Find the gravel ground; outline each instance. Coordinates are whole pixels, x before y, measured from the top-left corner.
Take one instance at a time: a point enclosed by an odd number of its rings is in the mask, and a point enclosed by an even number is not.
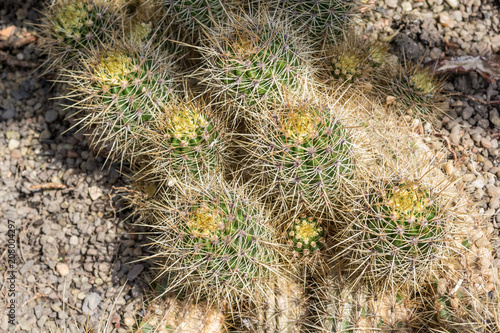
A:
[[[147,262],[130,263],[144,255],[142,235],[130,234],[131,226],[126,219],[127,211],[120,211],[121,202],[112,196],[113,186],[118,187],[125,182],[114,169],[103,166],[103,159],[90,152],[84,134],[68,129],[73,124],[67,119],[68,113],[55,98],[64,90],[33,74],[31,70],[0,66],[0,220],[0,285],[0,331],[45,332],[51,327],[74,327],[75,322],[81,325],[88,319],[91,326],[108,319],[113,331],[124,332],[140,305],[147,286]],[[371,2],[372,10],[366,12],[366,34],[372,38],[392,39],[394,50],[410,61],[426,55],[426,60],[462,54],[487,54],[500,51],[500,15],[498,2],[475,0],[446,0],[408,1],[387,0]],[[500,223],[500,106],[478,103],[466,98],[452,96],[448,116],[443,118],[440,133],[449,139],[451,147],[458,157],[454,160],[451,151],[446,171],[459,173],[483,213]],[[486,102],[500,99],[499,84],[489,84],[474,73],[450,76],[445,87],[451,93],[461,93]],[[7,219],[15,222],[17,239],[16,316],[19,323],[16,327],[8,326],[6,305],[8,301],[7,273]],[[37,19],[36,0],[0,3],[0,30],[14,24],[21,30],[32,30],[27,23]],[[31,43],[23,49],[12,53],[18,60],[36,61],[40,58]],[[36,187],[47,183],[64,184],[65,189],[40,189]]]
[[[80,331],[88,319],[90,327],[102,326],[109,320],[108,327],[118,332],[127,332],[125,322],[130,324],[136,310],[141,308],[143,291],[149,288],[143,273],[149,267],[147,262],[130,263],[143,255],[144,236],[130,233],[131,227],[117,197],[113,198],[113,187],[123,186],[123,181],[114,167],[108,168],[101,157],[95,156],[89,148],[84,134],[70,128],[72,123],[66,119],[69,115],[57,97],[65,87],[53,86],[48,77],[40,78],[30,70],[13,67],[0,68],[0,220],[0,323],[0,331],[37,332],[57,331],[67,326],[72,331]],[[6,270],[8,220],[15,221],[17,242],[16,291],[16,319],[19,324],[15,327],[8,324],[6,306],[9,301],[6,278],[10,276]],[[38,1],[27,1],[22,5],[17,2],[0,5],[0,30],[14,24],[20,32],[33,29],[26,24],[38,16],[34,6]],[[40,57],[32,44],[13,54],[19,60],[37,61]],[[65,189],[40,189],[39,186],[48,183],[65,185]]]

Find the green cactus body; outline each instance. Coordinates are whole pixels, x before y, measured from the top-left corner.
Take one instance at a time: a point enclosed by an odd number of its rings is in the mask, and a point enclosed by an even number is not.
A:
[[[405,68],[401,68],[398,77],[392,80],[390,84],[391,88],[390,95],[396,97],[397,105],[401,110],[402,113],[409,113],[418,118],[428,121],[433,121],[436,117],[442,113],[439,106],[442,102],[443,98],[441,94],[443,83],[437,79],[430,69],[420,67],[409,63]]]
[[[254,296],[265,289],[266,284],[277,267],[278,253],[271,243],[275,233],[269,228],[263,209],[253,200],[230,191],[226,194],[216,193],[189,197],[189,202],[180,206],[181,213],[176,216],[165,217],[164,226],[156,243],[172,264],[168,271],[178,272],[179,276],[171,281],[171,288],[179,287],[216,302],[226,302],[230,297]],[[168,241],[169,233],[172,239]]]
[[[207,106],[197,102],[174,101],[165,110],[165,117],[158,119],[151,127],[152,133],[146,133],[143,140],[149,147],[150,161],[146,178],[155,179],[159,182],[171,181],[171,177],[183,182],[188,179],[197,181],[209,173],[214,174],[221,171],[226,145],[223,126],[216,121],[207,110]]]
[[[336,119],[327,112],[320,112],[317,108],[308,106],[289,110],[281,115],[268,127],[263,126],[256,131],[255,145],[260,146],[260,150],[248,150],[257,166],[264,169],[263,176],[277,183],[284,199],[293,201],[299,199],[311,204],[321,202],[325,203],[334,198],[342,181],[351,178],[355,168],[352,153],[353,146],[348,130]]]
[[[243,111],[245,116],[261,116],[265,109],[274,105],[282,103],[287,95],[302,92],[307,75],[307,71],[296,40],[284,28],[284,23],[271,22],[272,18],[266,17],[262,19],[248,18],[242,18],[236,27],[231,28],[231,33],[222,33],[213,48],[205,49],[204,54],[210,64],[205,79],[209,85],[217,87],[225,94],[225,102],[234,101]]]
[[[54,65],[66,67],[79,52],[97,47],[106,41],[111,37],[112,28],[116,30],[116,26],[119,22],[120,14],[119,10],[111,8],[112,2],[88,0],[63,0],[57,2],[48,9],[41,30],[44,42],[43,47],[50,57],[48,61],[52,61]]]
[[[306,256],[321,249],[324,244],[324,238],[323,240],[324,231],[317,219],[311,216],[308,217],[304,216],[296,218],[291,229],[288,233],[289,239],[289,245],[293,246],[295,253]]]
[[[227,2],[224,0],[181,0],[177,1],[171,0],[163,0],[167,9],[167,13],[173,16],[175,20],[183,26],[190,35],[188,38],[196,38],[201,33],[203,29],[210,28],[215,24],[219,24],[224,19],[227,14]]]
[[[138,148],[142,143],[138,139],[142,133],[162,114],[166,104],[171,98],[173,91],[173,82],[171,75],[172,64],[169,64],[169,59],[156,54],[146,52],[142,53],[128,48],[115,45],[115,51],[96,51],[97,64],[93,58],[83,58],[84,70],[73,74],[78,82],[78,89],[86,99],[86,103],[91,112],[83,118],[82,122],[86,126],[93,129],[101,144],[111,144],[114,148],[111,152],[112,159],[121,159],[125,156],[132,157],[138,152]]]
[[[308,38],[314,42],[319,43],[319,47],[326,42],[334,42],[339,35],[343,34],[348,25],[355,10],[355,5],[353,1],[345,0],[301,0],[299,1],[286,1],[281,5],[285,11],[289,12],[294,21],[294,24],[299,27],[299,30],[307,34]]]
[[[430,191],[413,182],[401,182],[382,185],[365,199],[365,208],[354,221],[354,228],[349,227],[354,235],[350,245],[354,260],[347,264],[353,270],[359,272],[363,271],[370,278],[388,283],[398,283],[398,287],[424,279],[431,272],[431,268],[440,258],[446,242],[443,210],[436,196],[431,196]]]

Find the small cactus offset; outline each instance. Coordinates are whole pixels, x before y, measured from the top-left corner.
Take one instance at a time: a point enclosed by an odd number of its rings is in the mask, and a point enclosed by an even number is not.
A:
[[[390,78],[390,82],[385,83],[389,88],[386,94],[395,98],[395,107],[403,114],[410,114],[419,119],[426,121],[433,121],[444,113],[443,107],[443,102],[444,98],[442,94],[443,81],[439,79],[432,72],[430,68],[426,68],[416,64],[410,63],[403,67],[399,65],[394,78]]]
[[[299,255],[307,256],[320,250],[325,245],[324,230],[321,225],[321,221],[312,216],[302,215],[295,219],[293,225],[288,232],[289,239],[288,244],[293,247],[294,254]]]
[[[338,41],[334,44],[327,47],[324,51],[324,55],[319,61],[319,65],[322,69],[323,74],[321,79],[334,84],[334,87],[342,86],[352,88],[353,92],[360,91],[364,93],[368,93],[376,87],[381,85],[380,81],[382,76],[387,76],[389,54],[386,45],[380,42],[376,43],[370,43],[353,32],[348,32],[344,36],[340,36]]]

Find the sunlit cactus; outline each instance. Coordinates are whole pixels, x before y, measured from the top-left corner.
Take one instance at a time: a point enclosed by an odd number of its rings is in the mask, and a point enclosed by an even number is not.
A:
[[[117,26],[121,23],[122,14],[117,4],[111,0],[60,0],[49,6],[46,10],[43,22],[39,29],[39,33],[42,37],[41,48],[48,55],[47,64],[48,69],[54,69],[59,70],[60,67],[66,67],[76,65],[75,60],[83,53],[90,49],[97,47],[113,38],[112,33],[113,29],[119,30]]]
[[[241,188],[235,189],[221,183],[215,186],[207,185],[204,191],[191,190],[185,193],[178,193],[174,195],[166,189],[156,201],[146,203],[150,210],[150,222],[153,229],[153,240],[158,257],[165,258],[161,273],[170,276],[168,290],[184,291],[218,304],[227,304],[231,307],[238,305],[237,301],[249,297],[255,297],[268,291],[270,279],[279,272],[279,246],[272,241],[277,237],[268,222],[269,216],[261,205],[250,194],[245,194]]]
[[[265,5],[269,6],[272,11],[280,13],[288,17],[296,30],[307,35],[313,47],[319,49],[328,44],[334,43],[347,29],[353,18],[357,13],[358,6],[355,1],[343,0],[305,0],[295,1],[283,0],[266,2],[258,0],[254,0],[254,7],[261,7]]]
[[[281,276],[276,278],[270,285],[270,290],[267,294],[256,297],[252,297],[244,307],[244,311],[238,311],[236,315],[239,321],[237,331],[259,333],[279,332],[288,333],[296,333],[303,332],[304,328],[305,318],[307,314],[307,297],[302,287],[297,281],[290,277],[285,277]]]
[[[291,105],[272,117],[270,121],[263,125],[258,124],[252,129],[254,133],[251,144],[247,145],[251,163],[258,172],[257,177],[269,181],[278,189],[283,200],[292,202],[303,201],[311,205],[311,209],[316,209],[314,204],[318,204],[318,209],[334,200],[337,192],[343,183],[348,184],[355,170],[354,148],[351,131],[343,125],[341,120],[334,117],[326,107],[317,107],[306,103],[298,105]]]
[[[333,272],[320,278],[317,286],[312,289],[311,302],[311,315],[307,324],[308,332],[404,332],[425,332],[425,325],[418,321],[422,307],[421,299],[414,294],[397,293],[367,285],[360,286],[351,283],[347,277],[338,272]]]
[[[224,0],[163,0],[164,5],[169,16],[171,16],[176,24],[180,25],[185,32],[184,39],[187,42],[194,42],[198,41],[201,34],[203,34],[203,31],[223,23],[227,17],[228,13],[233,7],[238,6],[238,2],[233,0],[228,1]]]
[[[433,137],[422,137],[422,120],[430,122],[425,131],[432,134],[432,122],[442,114],[442,82],[428,69],[411,63],[397,64],[385,43],[371,42],[354,32],[353,21],[361,4],[353,0],[248,1],[230,0],[60,0],[47,7],[40,34],[49,69],[56,68],[58,77],[72,89],[66,96],[79,116],[78,124],[87,131],[90,146],[107,157],[107,162],[117,162],[132,184],[120,190],[150,240],[150,254],[158,270],[157,279],[161,296],[179,296],[150,306],[135,328],[141,333],[153,331],[216,332],[226,329],[254,332],[394,332],[471,331],[498,326],[498,281],[494,282],[491,236],[493,228],[475,218],[464,194],[454,177],[439,171],[448,152],[437,149]]]
[[[83,101],[75,105],[88,113],[82,116],[80,122],[93,131],[93,143],[99,150],[109,146],[109,158],[123,163],[124,159],[131,160],[139,150],[141,133],[161,117],[174,92],[174,82],[173,73],[175,66],[170,56],[145,49],[140,49],[125,44],[105,45],[100,49],[92,51],[90,58],[82,57],[81,69],[68,72],[69,79],[74,81],[75,95],[81,96]]]
[[[224,124],[215,117],[208,106],[201,100],[176,99],[163,109],[163,115],[158,117],[148,130],[143,132],[140,140],[145,147],[148,156],[147,161],[143,163],[142,169],[136,174],[136,179],[155,182],[160,186],[169,183],[185,184],[191,181],[197,182],[207,174],[215,175],[222,174],[226,161],[228,141]]]
[[[207,42],[208,46],[200,50],[209,67],[201,71],[203,80],[222,104],[229,107],[237,107],[236,114],[228,115],[232,122],[240,116],[247,117],[261,116],[267,106],[283,103],[288,94],[298,94],[305,91],[309,77],[309,72],[301,39],[295,36],[285,21],[280,21],[280,17],[272,17],[267,14],[260,14],[256,13],[255,16],[231,16],[231,25],[227,25],[211,34]]]
[[[373,189],[362,197],[362,208],[345,218],[349,223],[339,241],[345,249],[349,261],[346,265],[356,279],[362,279],[376,285],[388,285],[392,288],[399,289],[404,287],[417,288],[429,276],[442,265],[453,250],[449,225],[454,219],[450,198],[442,197],[440,193],[425,187],[417,181],[384,181],[373,185]]]

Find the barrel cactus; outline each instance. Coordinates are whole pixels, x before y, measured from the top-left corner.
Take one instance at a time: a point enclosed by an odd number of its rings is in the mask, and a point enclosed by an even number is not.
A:
[[[256,175],[272,183],[279,191],[279,195],[283,200],[291,202],[304,202],[310,205],[312,209],[320,209],[335,200],[335,196],[343,182],[349,183],[355,170],[354,147],[351,131],[343,125],[341,121],[333,116],[327,107],[319,107],[305,103],[301,103],[297,105],[291,105],[272,117],[265,125],[254,127],[252,143],[247,146],[250,158],[255,168],[262,171]]]
[[[271,3],[271,8],[289,16],[292,23],[297,30],[308,35],[308,38],[315,47],[321,48],[327,44],[333,43],[344,33],[356,12],[357,6],[354,1],[344,0],[307,0],[295,1],[281,0],[276,3]]]
[[[447,222],[453,220],[449,203],[437,192],[427,188],[417,181],[384,181],[374,185],[372,190],[363,196],[362,208],[352,216],[346,219],[351,222],[345,228],[346,232],[341,236],[350,260],[346,265],[357,278],[368,280],[376,284],[388,284],[398,289],[404,286],[417,286],[433,273],[433,268],[439,268],[440,262],[452,248]]]
[[[118,43],[110,45],[104,45],[99,49],[92,51],[93,58],[82,57],[82,69],[70,71],[70,80],[75,83],[76,94],[82,96],[83,103],[76,105],[88,112],[80,121],[94,132],[93,143],[100,149],[109,146],[109,156],[111,160],[118,160],[122,162],[124,158],[132,159],[138,150],[140,143],[138,139],[143,131],[161,116],[174,91],[174,81],[172,73],[175,66],[168,55],[144,49],[137,49],[133,46]]]
[[[44,16],[43,23],[40,28],[40,33],[43,45],[43,49],[48,56],[47,61],[48,69],[74,66],[79,54],[89,49],[94,48],[102,43],[112,39],[112,32],[121,22],[122,13],[117,9],[117,5],[113,1],[87,0],[61,0],[54,3],[47,8]]]
[[[187,183],[191,181],[198,182],[205,176],[209,174],[219,174],[224,170],[227,142],[225,127],[212,113],[210,108],[202,100],[188,98],[172,100],[163,110],[163,116],[158,117],[148,131],[144,131],[140,141],[147,147],[147,162],[143,163],[142,170],[136,177],[140,179],[145,179],[155,182],[160,185],[175,182]]]
[[[319,279],[317,287],[313,288],[311,299],[311,309],[312,315],[307,325],[312,332],[425,332],[426,325],[417,321],[422,310],[422,303],[419,297],[412,294],[398,293],[385,289],[367,285],[360,286],[352,283],[346,276],[339,272],[330,272]]]
[[[208,68],[202,71],[204,82],[217,91],[216,96],[222,95],[222,103],[227,106],[236,106],[238,114],[231,115],[231,119],[240,119],[240,117],[259,116],[270,106],[282,103],[288,94],[299,93],[305,89],[305,84],[309,74],[305,60],[306,56],[302,52],[300,41],[288,28],[286,22],[281,22],[279,17],[275,19],[268,14],[262,14],[254,17],[236,16],[231,18],[232,24],[222,29],[206,42],[211,45],[202,49],[202,53],[208,64]]]
[[[153,224],[158,236],[154,237],[154,242],[158,250],[158,254],[166,259],[161,272],[173,275],[168,289],[189,291],[193,294],[222,304],[227,302],[230,307],[237,304],[233,301],[247,297],[253,297],[268,290],[269,279],[278,271],[279,247],[273,244],[274,232],[267,221],[268,217],[264,210],[255,199],[224,185],[221,188],[206,189],[197,194],[191,192],[189,196],[180,194],[172,199],[166,193],[164,202],[176,202],[177,206],[174,210],[167,206],[161,211],[155,210],[156,217]]]

